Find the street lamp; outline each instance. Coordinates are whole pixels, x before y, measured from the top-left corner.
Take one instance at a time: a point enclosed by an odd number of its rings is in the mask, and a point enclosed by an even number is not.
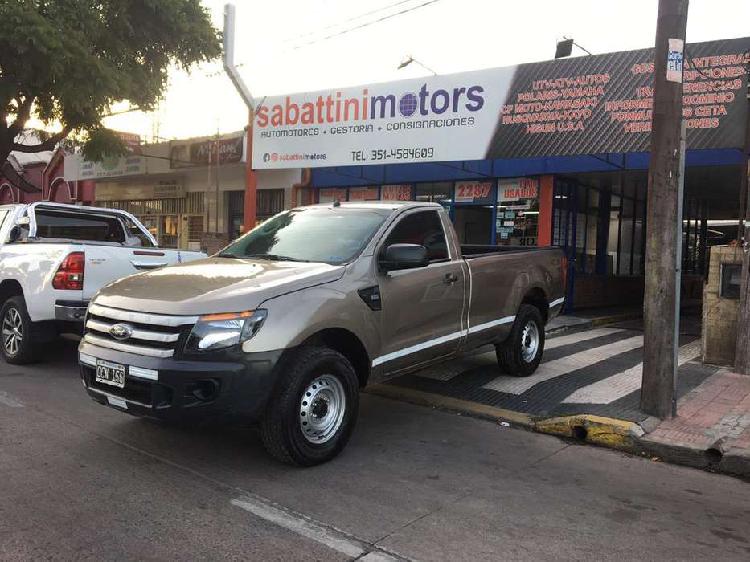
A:
[[[428,71],[437,77],[437,73],[432,69],[410,55],[408,55],[407,58],[402,61],[397,68],[398,71],[408,66],[413,63],[415,63]]]
[[[592,55],[592,53],[580,45],[575,43],[573,39],[564,36],[562,41],[557,42],[555,54],[555,59],[567,57],[571,55],[573,46],[577,47],[589,55]]]

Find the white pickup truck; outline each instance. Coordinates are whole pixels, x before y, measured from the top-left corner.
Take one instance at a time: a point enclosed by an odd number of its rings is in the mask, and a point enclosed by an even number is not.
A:
[[[31,362],[39,358],[38,345],[55,337],[61,332],[81,332],[88,302],[99,289],[113,281],[132,274],[205,257],[201,252],[159,248],[154,237],[133,215],[123,211],[46,202],[29,204],[0,205],[0,352],[8,363],[18,364]]]

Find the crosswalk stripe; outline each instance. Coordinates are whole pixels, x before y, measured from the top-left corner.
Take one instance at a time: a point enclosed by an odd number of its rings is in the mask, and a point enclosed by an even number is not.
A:
[[[606,360],[618,354],[624,353],[643,346],[643,336],[639,335],[618,341],[613,343],[572,354],[540,365],[536,373],[531,376],[521,378],[505,376],[498,377],[486,384],[483,388],[511,394],[520,395],[538,384]]]
[[[610,328],[600,328],[587,331],[556,337],[549,339],[545,342],[545,350],[549,350],[564,346],[573,344],[613,334],[624,331],[622,329]]]
[[[482,366],[490,366],[496,364],[494,351],[459,358],[415,373],[418,377],[447,382],[470,369]],[[601,328],[552,338],[545,341],[545,351],[622,332],[622,329],[608,328]]]
[[[643,363],[589,385],[580,388],[564,399],[562,403],[591,404],[609,404],[639,389],[641,385]],[[680,347],[678,354],[678,366],[679,366],[701,355],[701,341],[699,339]]]

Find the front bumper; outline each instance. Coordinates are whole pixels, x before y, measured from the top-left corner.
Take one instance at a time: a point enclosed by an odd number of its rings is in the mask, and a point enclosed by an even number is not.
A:
[[[98,402],[132,414],[174,421],[190,420],[200,421],[219,418],[251,422],[257,420],[265,408],[274,384],[274,371],[283,350],[251,354],[228,352],[217,358],[216,353],[208,361],[154,358],[102,348],[83,341],[79,348],[80,373],[84,387],[91,398]],[[120,388],[95,381],[96,359],[126,365],[125,386]]]

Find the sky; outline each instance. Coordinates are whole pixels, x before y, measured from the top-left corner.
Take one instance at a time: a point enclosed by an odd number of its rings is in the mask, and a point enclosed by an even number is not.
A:
[[[410,55],[440,75],[552,59],[557,41],[568,36],[594,54],[651,47],[654,42],[658,0],[533,0],[524,2],[503,0],[266,0],[234,0],[237,14],[235,61],[253,96],[259,101],[264,96],[391,81],[428,75],[429,71],[415,63],[397,71],[398,65]],[[151,113],[133,112],[107,118],[104,123],[112,129],[140,134],[145,141],[183,138],[242,130],[247,121],[247,109],[218,62],[193,67],[192,72],[171,71],[167,90],[156,111]],[[688,43],[750,35],[750,0],[690,0],[687,34]],[[217,28],[222,28],[224,0],[202,0]],[[574,48],[575,55],[586,54]]]

